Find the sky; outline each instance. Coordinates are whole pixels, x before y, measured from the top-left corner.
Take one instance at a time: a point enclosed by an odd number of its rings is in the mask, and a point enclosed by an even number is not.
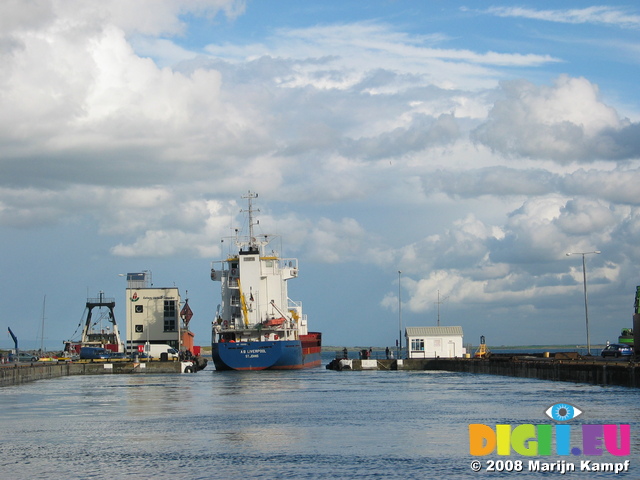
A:
[[[0,7],[0,321],[18,336],[21,348],[59,349],[83,320],[86,297],[116,297],[116,321],[125,332],[125,273],[151,270],[154,287],[177,286],[192,308],[196,344],[208,345],[221,284],[209,280],[210,262],[227,257],[222,240],[243,224],[244,194],[256,191],[261,232],[281,235],[281,255],[299,259],[300,277],[289,282],[289,297],[302,302],[311,330],[322,331],[325,346],[392,346],[405,326],[463,326],[464,342],[477,345],[483,335],[488,345],[586,345],[587,338],[582,256],[565,254],[601,251],[585,255],[590,343],[615,342],[622,327],[631,327],[636,286],[640,284],[640,97],[637,86],[640,69],[640,7],[634,2],[541,1],[531,2],[376,0],[305,1],[199,0],[5,0]],[[0,348],[14,345],[7,333]]]

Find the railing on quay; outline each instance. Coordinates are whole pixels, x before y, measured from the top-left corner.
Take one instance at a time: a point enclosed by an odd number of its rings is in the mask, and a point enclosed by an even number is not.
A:
[[[349,350],[345,348],[344,350],[336,351],[335,358],[336,360],[347,359],[352,359],[365,360],[369,359],[376,360],[394,360],[398,355],[397,349],[392,349],[390,348],[388,352],[385,350],[381,350],[355,349]],[[403,348],[399,356],[401,359],[405,357],[406,352]]]

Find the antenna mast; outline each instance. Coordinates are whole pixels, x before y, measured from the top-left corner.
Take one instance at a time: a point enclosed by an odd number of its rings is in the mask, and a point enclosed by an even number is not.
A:
[[[437,291],[438,297],[438,301],[436,302],[437,306],[437,325],[439,328],[440,324],[440,304],[445,303],[443,302],[449,298],[448,296],[444,298],[443,298],[442,302],[440,299],[440,295],[439,290]]]
[[[249,216],[249,248],[257,248],[257,242],[255,238],[253,229],[254,225],[260,224],[258,221],[254,223],[253,218],[253,214],[254,210],[252,204],[253,199],[258,197],[258,193],[252,193],[250,190],[247,195],[242,197],[244,199],[248,199],[248,210],[242,210],[242,212],[248,212]],[[260,212],[260,210],[258,209],[255,211]]]

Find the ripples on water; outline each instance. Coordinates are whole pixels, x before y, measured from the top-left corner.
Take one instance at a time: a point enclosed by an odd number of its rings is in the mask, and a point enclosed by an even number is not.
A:
[[[559,474],[473,473],[469,467],[468,423],[500,424],[549,423],[543,412],[552,403],[567,402],[577,405],[585,412],[575,423],[631,423],[632,440],[631,473],[616,477],[638,478],[638,445],[640,390],[445,372],[333,372],[321,368],[306,371],[288,372],[217,372],[208,369],[193,375],[128,375],[69,377],[0,389],[2,428],[0,432],[0,477],[14,480],[39,478],[68,479],[136,479],[351,478],[548,478]],[[572,478],[609,478],[613,474],[575,473]],[[581,458],[537,457],[543,461],[577,461]],[[607,455],[599,461],[620,461]],[[514,455],[502,459],[527,459]],[[492,455],[481,460],[502,458]]]

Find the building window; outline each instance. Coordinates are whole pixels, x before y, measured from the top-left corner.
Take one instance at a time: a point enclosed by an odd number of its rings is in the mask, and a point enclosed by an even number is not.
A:
[[[164,300],[164,332],[171,332],[176,331],[177,323],[177,319],[176,302],[173,300]]]
[[[414,351],[424,351],[424,339],[418,338],[414,339],[411,339],[411,350]]]

